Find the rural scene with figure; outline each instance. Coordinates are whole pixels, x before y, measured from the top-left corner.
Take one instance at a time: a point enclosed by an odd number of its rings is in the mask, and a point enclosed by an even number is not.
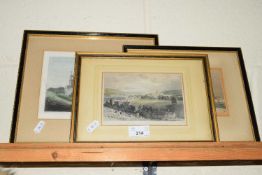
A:
[[[104,73],[103,76],[104,89],[103,106],[103,116],[105,121],[185,121],[183,92],[182,75],[178,74],[164,73]]]

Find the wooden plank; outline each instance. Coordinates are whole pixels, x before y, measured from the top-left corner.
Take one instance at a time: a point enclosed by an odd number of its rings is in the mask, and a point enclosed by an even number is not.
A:
[[[221,142],[217,143],[213,142],[159,142],[157,143],[62,143],[58,144],[46,143],[29,143],[21,144],[23,143],[11,144],[0,144],[0,162],[4,163],[7,162],[105,162],[148,161],[224,161],[232,160],[233,161],[262,160],[262,142]]]

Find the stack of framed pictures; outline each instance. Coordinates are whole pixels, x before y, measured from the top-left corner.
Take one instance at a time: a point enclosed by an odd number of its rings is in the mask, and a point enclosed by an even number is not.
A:
[[[129,142],[157,142],[196,141],[200,142],[237,141],[259,141],[259,136],[241,50],[237,48],[178,47],[158,46],[158,35],[70,32],[25,31],[21,57],[11,136],[10,142],[21,143],[33,142],[38,143],[54,143],[63,142],[80,143]]]

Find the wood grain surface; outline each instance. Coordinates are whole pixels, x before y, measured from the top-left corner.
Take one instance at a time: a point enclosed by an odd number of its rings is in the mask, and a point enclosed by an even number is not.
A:
[[[130,161],[134,162],[139,161],[224,161],[237,161],[262,160],[262,142],[221,142],[217,143],[213,142],[163,142],[157,143],[66,143],[62,144],[48,143],[34,143],[0,144],[0,162],[4,163],[17,162],[96,162],[125,162]]]

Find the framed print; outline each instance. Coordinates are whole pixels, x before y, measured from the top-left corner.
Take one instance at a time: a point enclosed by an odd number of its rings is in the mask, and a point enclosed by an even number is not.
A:
[[[211,79],[206,55],[200,55],[176,54],[167,56],[163,55],[157,55],[113,53],[112,54],[100,53],[77,52],[77,57],[75,77],[77,77],[76,82],[74,105],[72,127],[75,127],[75,142],[118,142],[141,141],[212,141],[216,140],[216,120],[210,82]]]
[[[13,121],[10,142],[69,142],[70,137],[71,117],[72,100],[73,92],[75,56],[75,51],[104,52],[121,52],[123,44],[154,45],[158,43],[157,35],[137,34],[106,33],[86,32],[69,32],[47,31],[25,31],[23,41],[17,86],[13,117]]]
[[[214,96],[219,132],[219,137],[221,141],[260,141],[251,95],[248,82],[241,50],[240,48],[230,48],[208,47],[198,47],[176,46],[159,46],[153,47],[149,46],[125,46],[124,50],[131,53],[142,53],[173,54],[177,53],[200,54],[207,54],[210,62],[211,74]]]

